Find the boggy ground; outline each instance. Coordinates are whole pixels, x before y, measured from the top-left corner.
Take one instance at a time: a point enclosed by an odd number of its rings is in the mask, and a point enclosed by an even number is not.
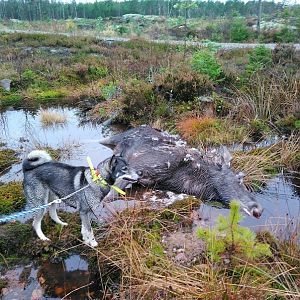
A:
[[[1,38],[1,75],[12,80],[10,91],[0,90],[0,104],[3,110],[10,106],[26,108],[59,103],[84,107],[91,118],[102,120],[112,118],[116,122],[134,125],[149,123],[157,127],[179,133],[193,146],[206,148],[224,143],[235,146],[238,141],[249,151],[235,151],[233,165],[238,170],[244,170],[247,175],[245,181],[248,187],[256,189],[280,170],[294,172],[297,176],[299,169],[299,107],[300,99],[299,54],[292,47],[280,45],[272,52],[263,48],[251,50],[220,51],[212,44],[200,49],[153,44],[138,40],[122,43],[107,43],[91,38],[60,37],[45,35],[3,34]],[[154,210],[147,207],[131,209],[117,215],[115,219],[95,234],[102,240],[98,248],[94,250],[81,245],[78,215],[64,213],[62,218],[70,224],[65,229],[55,225],[47,217],[43,225],[45,232],[52,240],[50,244],[37,241],[29,223],[14,223],[0,226],[0,253],[1,267],[5,268],[23,260],[46,259],[60,255],[68,249],[75,247],[79,253],[88,256],[95,271],[113,277],[114,282],[118,282],[118,293],[113,288],[110,294],[125,299],[193,299],[197,298],[216,299],[279,299],[297,299],[299,295],[299,237],[297,230],[291,232],[289,242],[278,241],[268,233],[259,233],[255,240],[270,244],[271,255],[264,255],[259,258],[249,258],[240,248],[238,243],[232,247],[227,246],[216,261],[211,258],[208,245],[217,245],[213,240],[207,244],[195,234],[194,200],[189,199],[171,207]],[[1,186],[1,190],[19,203],[23,203],[20,183],[10,183],[10,186]],[[271,135],[279,136],[278,141],[273,145],[250,151],[254,141],[263,139]],[[17,210],[23,206],[12,204],[8,212]],[[15,153],[8,151],[13,163],[16,158]]]
[[[232,244],[225,241],[230,237],[222,235],[217,239],[224,241],[226,246],[217,258],[212,258],[211,254],[217,241],[205,243],[200,237],[194,226],[195,217],[193,209],[199,207],[199,201],[192,198],[187,198],[174,203],[166,208],[155,209],[144,205],[118,213],[109,223],[99,228],[95,227],[96,238],[100,241],[98,248],[92,249],[81,244],[79,218],[76,214],[60,213],[61,217],[68,222],[69,226],[62,228],[56,225],[47,216],[43,224],[44,231],[51,239],[50,243],[37,241],[30,224],[24,224],[14,223],[1,226],[0,231],[1,240],[0,247],[3,268],[21,261],[29,262],[33,259],[46,260],[64,257],[70,251],[80,254],[88,259],[91,271],[95,274],[101,274],[102,282],[106,282],[103,292],[103,299],[219,299],[223,297],[230,299],[275,299],[279,297],[283,299],[297,299],[299,295],[299,282],[300,278],[299,259],[299,249],[292,239],[288,242],[278,241],[268,232],[259,232],[253,241],[253,248],[262,243],[268,247],[258,258],[253,257],[243,250],[238,239]],[[249,240],[249,235],[240,238]],[[235,235],[237,229],[232,229]],[[253,253],[254,248],[248,250]],[[4,287],[6,282],[1,282]]]

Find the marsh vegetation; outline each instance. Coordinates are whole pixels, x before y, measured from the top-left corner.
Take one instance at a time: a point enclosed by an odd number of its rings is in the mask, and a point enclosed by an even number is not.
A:
[[[261,198],[271,179],[285,173],[288,181],[299,188],[300,145],[299,141],[300,117],[300,53],[292,45],[277,45],[273,51],[262,46],[254,49],[222,50],[213,42],[201,47],[188,47],[147,42],[141,38],[123,42],[106,42],[90,37],[71,37],[50,35],[14,33],[1,35],[0,67],[2,76],[11,80],[11,90],[0,89],[3,132],[0,140],[7,143],[1,150],[1,169],[18,173],[20,154],[33,146],[25,139],[43,139],[43,147],[60,148],[61,137],[78,137],[83,145],[76,157],[63,157],[56,151],[57,159],[83,165],[87,154],[96,162],[110,155],[111,151],[100,147],[98,141],[106,128],[96,123],[110,119],[112,123],[121,124],[126,127],[147,123],[161,129],[180,134],[192,146],[207,150],[226,144],[234,151],[233,167],[246,173],[245,184]],[[104,226],[94,226],[101,243],[97,249],[89,249],[81,244],[78,215],[68,212],[60,212],[69,224],[67,228],[55,227],[47,217],[43,226],[53,241],[49,244],[37,242],[29,223],[17,223],[0,225],[0,259],[2,271],[21,261],[29,262],[34,259],[45,261],[55,260],[75,252],[87,258],[92,273],[101,278],[97,288],[105,299],[184,299],[298,299],[300,294],[299,233],[299,199],[296,187],[292,192],[294,201],[291,208],[285,201],[285,188],[272,194],[265,213],[271,220],[263,219],[269,225],[275,215],[268,214],[273,206],[286,204],[277,219],[283,220],[275,231],[270,225],[258,229],[256,235],[236,222],[242,217],[233,207],[231,216],[216,223],[214,218],[209,223],[197,208],[206,206],[198,200],[188,197],[167,207],[147,198],[134,207],[121,212],[114,210],[114,217]],[[1,213],[9,213],[23,208],[24,200],[19,182],[9,182],[0,186]],[[249,248],[264,244],[258,257],[249,256]],[[51,296],[55,287],[42,280],[39,285]],[[66,125],[42,128],[40,121],[41,114],[45,124],[62,123]],[[132,190],[126,200],[139,199],[140,191]],[[10,137],[9,128],[15,129],[20,136]],[[83,126],[89,120],[97,121],[93,126]],[[67,148],[73,152],[76,143],[69,143]],[[197,235],[195,229],[200,226],[206,229]],[[73,108],[53,109],[58,105]],[[292,210],[293,218],[284,214]],[[59,296],[67,293],[59,289]],[[217,214],[225,211],[214,209]],[[217,240],[223,240],[221,247]]]

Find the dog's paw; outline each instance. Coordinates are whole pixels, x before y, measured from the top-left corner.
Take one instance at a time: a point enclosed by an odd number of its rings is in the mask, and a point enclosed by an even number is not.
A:
[[[68,226],[68,223],[64,222],[61,222],[60,225],[64,226]]]
[[[46,237],[41,238],[42,241],[50,242],[51,240],[48,238]]]
[[[85,244],[93,248],[98,246],[98,243],[94,240],[90,241],[86,241]]]

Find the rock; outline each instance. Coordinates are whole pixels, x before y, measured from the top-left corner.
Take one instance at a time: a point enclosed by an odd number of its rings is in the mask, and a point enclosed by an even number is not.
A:
[[[198,260],[199,256],[203,255],[206,247],[205,242],[199,239],[194,231],[190,232],[179,231],[174,233],[170,233],[165,239],[166,243],[164,245],[166,251],[168,256],[181,265],[190,266]]]
[[[183,262],[183,263],[187,262],[188,259],[186,255],[184,254],[186,253],[180,252],[182,253],[177,254],[174,259],[175,259],[175,261],[179,262]]]
[[[11,81],[10,79],[4,79],[0,80],[0,86],[6,91],[10,91],[10,87]]]

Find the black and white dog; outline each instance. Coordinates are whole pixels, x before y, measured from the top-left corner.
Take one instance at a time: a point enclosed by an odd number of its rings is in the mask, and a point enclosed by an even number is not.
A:
[[[89,168],[82,166],[73,166],[55,161],[53,161],[47,152],[40,150],[34,150],[28,154],[27,158],[23,162],[23,167],[24,179],[23,184],[25,196],[27,200],[27,204],[30,208],[39,206],[51,202],[56,199],[65,197],[77,191],[79,191],[69,198],[62,201],[68,205],[75,208],[79,211],[82,224],[81,229],[83,240],[87,245],[94,247],[97,245],[91,226],[91,216],[94,210],[101,205],[100,203],[109,191],[110,187],[108,186],[96,184],[93,180]],[[131,169],[127,165],[123,158],[118,156],[112,156],[99,164],[97,168],[100,173],[102,178],[111,186],[118,177],[131,182],[137,181],[138,175]],[[42,231],[41,226],[41,222],[46,210],[39,210],[34,217],[33,226],[38,236],[42,240],[49,240]],[[50,217],[57,223],[63,225],[68,225],[57,216],[56,205],[54,202],[49,209]]]

